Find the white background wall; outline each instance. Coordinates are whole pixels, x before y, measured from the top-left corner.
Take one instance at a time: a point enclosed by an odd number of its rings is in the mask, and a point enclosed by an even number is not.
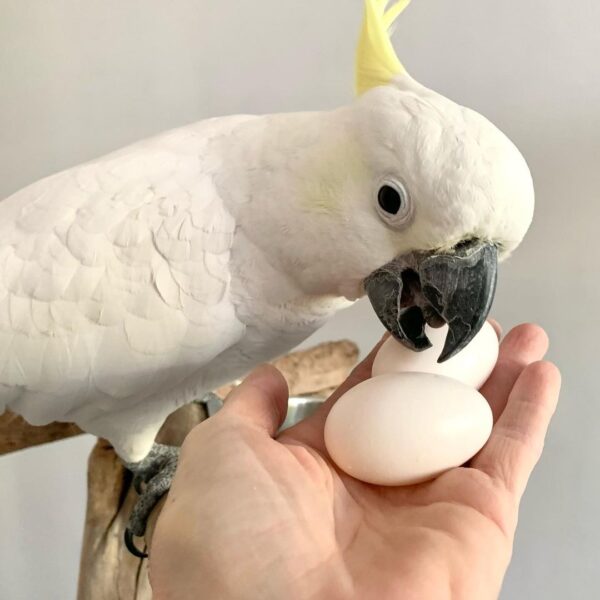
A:
[[[416,0],[399,25],[394,43],[410,72],[422,82],[491,118],[513,138],[529,160],[537,184],[538,206],[533,230],[513,259],[502,267],[494,313],[507,327],[521,321],[534,320],[546,326],[553,343],[550,357],[561,366],[565,379],[562,400],[542,460],[524,499],[514,557],[502,594],[503,600],[587,598],[600,597],[599,434],[600,408],[597,378],[600,292],[597,243],[600,201],[600,3],[589,0],[452,0]],[[204,0],[0,0],[0,198],[43,176],[167,128],[214,115],[244,112],[276,112],[333,107],[351,100],[353,51],[361,13],[361,0],[212,1]],[[0,598],[59,600],[74,597],[85,500],[85,466],[93,440],[86,437],[0,458]],[[360,303],[319,331],[314,340],[352,337],[365,351],[381,332],[368,306]]]

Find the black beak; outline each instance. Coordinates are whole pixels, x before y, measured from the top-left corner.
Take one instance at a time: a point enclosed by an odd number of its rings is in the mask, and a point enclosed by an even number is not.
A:
[[[431,344],[424,331],[425,323],[435,327],[447,322],[449,329],[444,348],[437,362],[444,362],[462,350],[475,336],[483,325],[489,313],[494,296],[497,278],[497,249],[493,244],[472,240],[460,244],[448,253],[424,253],[416,252],[397,258],[374,272],[365,279],[364,286],[375,312],[387,330],[398,340],[409,348],[419,351],[429,348]]]

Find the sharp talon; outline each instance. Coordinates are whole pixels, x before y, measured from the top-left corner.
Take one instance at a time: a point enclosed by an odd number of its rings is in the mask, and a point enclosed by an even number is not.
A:
[[[124,541],[127,548],[130,553],[135,556],[143,559],[148,557],[148,554],[144,552],[139,550],[136,546],[134,542],[134,535],[131,530],[127,528],[124,534]]]
[[[138,497],[129,518],[124,537],[125,544],[130,553],[139,558],[146,558],[148,555],[137,548],[134,542],[134,538],[143,536],[149,517],[159,501],[169,490],[174,475],[176,470],[179,452],[179,448],[157,444],[154,444],[149,454],[142,460],[136,463],[130,463],[126,465],[133,474],[132,485],[138,493]]]

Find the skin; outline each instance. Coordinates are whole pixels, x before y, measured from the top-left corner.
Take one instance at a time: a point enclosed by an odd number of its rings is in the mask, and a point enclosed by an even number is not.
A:
[[[276,438],[286,410],[287,387],[280,373],[267,365],[256,370],[230,395],[222,411],[193,430],[184,443],[176,477],[156,527],[150,554],[150,578],[156,600],[180,600],[196,598],[287,600],[355,598],[366,599],[463,599],[484,600],[497,598],[510,559],[521,498],[530,475],[541,454],[546,433],[559,396],[560,374],[553,364],[541,362],[549,343],[544,331],[533,325],[522,325],[512,330],[501,343],[498,365],[482,390],[493,410],[495,423],[489,443],[467,465],[449,471],[431,482],[405,488],[387,488],[364,484],[339,472],[329,460],[323,442],[323,425],[330,407],[343,392],[369,376],[376,348],[316,414]]]

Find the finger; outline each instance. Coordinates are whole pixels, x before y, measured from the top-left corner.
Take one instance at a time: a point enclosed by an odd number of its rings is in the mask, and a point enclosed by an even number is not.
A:
[[[557,405],[561,381],[560,372],[551,362],[537,362],[528,366],[520,375],[510,395],[505,409],[494,427],[490,438],[482,450],[471,462],[471,466],[479,469],[503,483],[518,501],[521,498],[528,480],[541,455],[547,430]]]
[[[285,431],[282,437],[294,439],[302,442],[322,452],[325,452],[324,437],[324,427],[327,416],[333,405],[344,393],[359,383],[371,377],[373,363],[376,355],[384,342],[389,338],[390,334],[387,332],[366,357],[355,367],[347,378],[315,413],[295,426]]]
[[[270,365],[264,365],[257,368],[245,378],[243,382],[230,393],[225,400],[224,407],[215,417],[234,417],[241,418],[249,424],[264,430],[273,437],[283,422],[287,413],[288,391],[287,384],[282,374],[274,367]]]
[[[492,318],[488,319],[488,320],[490,324],[493,328],[494,329],[499,341],[502,337],[502,328],[498,321]]]
[[[500,345],[498,360],[490,377],[481,389],[481,393],[485,396],[491,407],[495,422],[503,411],[508,397],[518,377],[527,365],[540,360],[544,357],[548,349],[548,338],[543,329],[536,325],[530,324],[525,324],[514,328],[509,332]]]

